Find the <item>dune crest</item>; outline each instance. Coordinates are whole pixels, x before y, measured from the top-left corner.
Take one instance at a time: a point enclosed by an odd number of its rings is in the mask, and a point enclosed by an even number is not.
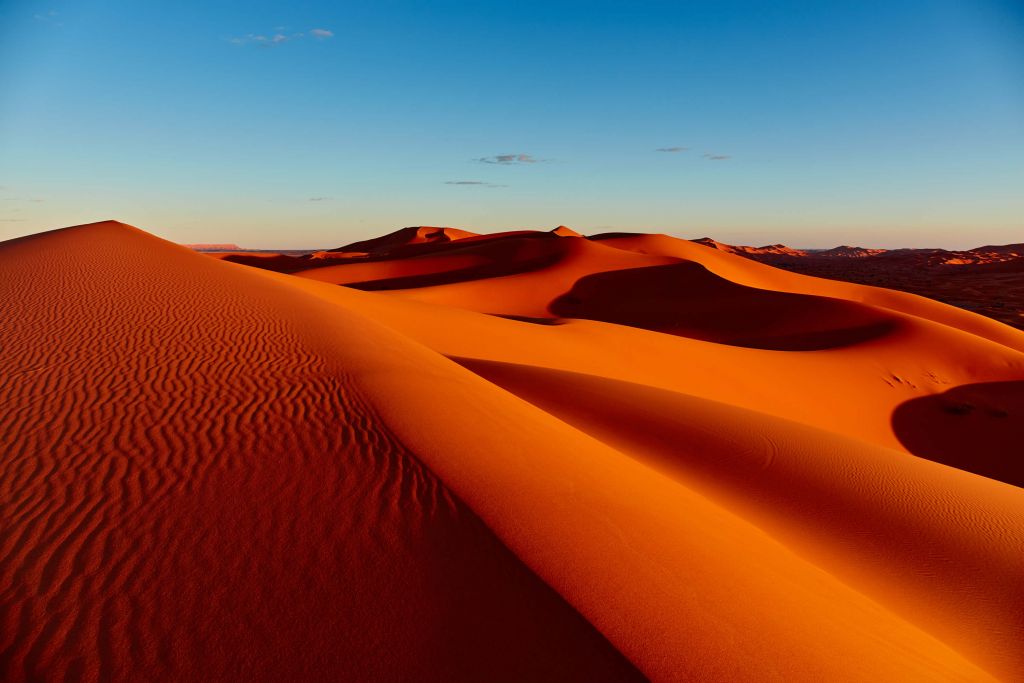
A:
[[[475,236],[478,234],[456,228],[420,226],[403,228],[387,235],[381,237],[349,244],[330,251],[343,252],[353,252],[371,254],[385,254],[394,249],[410,245],[425,244],[443,244]]]
[[[657,235],[619,234],[585,238],[569,228],[480,235],[459,229],[415,227],[317,254],[201,254],[109,220],[0,243],[0,315],[5,322],[0,361],[0,481],[0,676],[16,679],[680,680],[1015,680],[1024,677],[1024,490],[1014,453],[1024,421],[1024,333],[987,318],[914,295],[787,272],[718,246]],[[760,252],[803,258],[776,244]],[[833,255],[858,262],[881,255]]]

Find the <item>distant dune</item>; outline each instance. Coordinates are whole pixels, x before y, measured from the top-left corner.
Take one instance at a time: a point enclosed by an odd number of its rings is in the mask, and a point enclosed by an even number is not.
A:
[[[245,251],[243,248],[233,243],[221,243],[217,244],[185,244],[181,245],[199,252],[234,252]]]
[[[707,238],[694,241],[710,247],[804,274],[897,289],[939,300],[995,319],[1024,331],[1024,244],[979,247],[963,251],[952,251],[941,249],[875,249],[845,246],[824,250],[799,250],[780,245],[749,247],[724,244]]]
[[[826,253],[624,233],[584,237],[570,228],[485,234],[423,226],[311,254],[197,253],[121,223],[104,221],[0,243],[0,500],[0,676],[5,680],[523,680],[880,681],[1024,679],[1024,464],[1024,331],[914,293],[800,274],[803,263],[921,262],[932,268],[1011,268],[1016,249],[988,247],[952,257],[841,247]]]

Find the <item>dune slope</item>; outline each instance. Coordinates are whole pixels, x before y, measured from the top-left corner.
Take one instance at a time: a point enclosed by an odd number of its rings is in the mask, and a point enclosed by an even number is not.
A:
[[[1001,483],[916,458],[910,458],[770,416],[672,392],[592,376],[506,363],[462,360],[468,368],[587,433],[649,465],[748,519],[844,580],[930,628],[963,651],[1006,671],[1021,666],[1018,644],[1024,639],[1024,585],[1019,583],[1024,546],[1024,491]]]
[[[127,226],[106,223],[56,232],[0,246],[5,327],[0,389],[6,410],[1,418],[3,518],[0,546],[0,652],[4,680],[77,678],[169,680],[339,678],[352,680],[561,679],[578,675],[614,681],[639,674],[592,626],[535,576],[397,440],[368,403],[337,349],[375,342],[357,315],[324,322],[325,308],[279,291],[265,280],[170,245]]]

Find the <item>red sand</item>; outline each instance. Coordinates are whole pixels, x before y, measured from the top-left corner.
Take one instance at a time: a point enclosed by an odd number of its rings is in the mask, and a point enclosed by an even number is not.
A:
[[[106,221],[0,243],[0,341],[0,499],[0,678],[20,679],[671,680],[1020,680],[1024,675],[1024,465],[1016,454],[1024,420],[1024,332],[914,295],[789,273],[692,242],[647,234],[587,240],[568,229],[483,236],[451,229],[411,229],[351,246],[356,255],[292,275],[272,271],[281,259],[250,260],[259,269],[195,253],[123,224]]]

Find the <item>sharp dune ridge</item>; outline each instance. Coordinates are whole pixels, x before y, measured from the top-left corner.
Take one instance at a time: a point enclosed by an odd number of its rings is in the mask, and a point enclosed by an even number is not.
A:
[[[125,224],[105,220],[0,243],[0,599],[0,676],[5,680],[73,679],[220,680],[1020,680],[1024,673],[1024,462],[1016,455],[1024,422],[1024,331],[915,294],[790,272],[732,251],[662,235],[614,234],[585,238],[568,228],[483,235],[451,228],[413,228],[308,256],[198,253]]]

